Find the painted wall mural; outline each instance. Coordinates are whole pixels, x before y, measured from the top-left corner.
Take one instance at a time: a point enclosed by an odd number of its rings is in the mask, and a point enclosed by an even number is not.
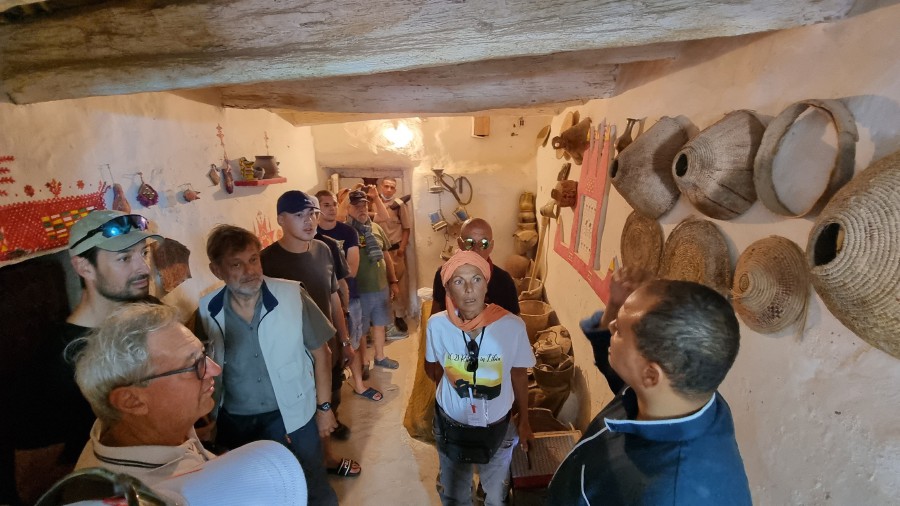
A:
[[[11,155],[0,155],[0,197],[7,197],[16,201],[0,206],[0,262],[11,261],[34,253],[67,246],[70,227],[93,209],[105,209],[104,195],[107,189],[106,183],[98,181],[96,191],[84,194],[60,197],[63,190],[63,183],[53,178],[43,184],[43,188],[36,190],[33,185],[27,184],[22,187],[22,195],[13,191],[11,185],[16,182],[12,167],[15,157]],[[38,192],[43,193],[45,188],[51,195],[50,199],[32,200]],[[79,179],[74,185],[80,190],[84,189],[85,183]]]
[[[616,266],[615,257],[604,272],[599,272],[602,267],[599,263],[600,242],[605,221],[607,199],[609,187],[608,169],[615,136],[615,125],[607,125],[604,120],[598,126],[589,130],[590,144],[584,155],[581,175],[577,188],[577,200],[574,209],[574,217],[568,242],[563,240],[564,228],[562,221],[558,222],[554,244],[554,251],[574,267],[587,282],[604,303],[608,302],[611,278]]]

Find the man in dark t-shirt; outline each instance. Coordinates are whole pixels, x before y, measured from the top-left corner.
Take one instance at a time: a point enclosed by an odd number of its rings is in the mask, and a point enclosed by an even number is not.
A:
[[[126,303],[146,300],[159,303],[157,299],[149,295],[150,282],[149,249],[148,239],[162,240],[162,236],[148,232],[149,222],[144,217],[112,210],[95,210],[72,225],[69,241],[69,251],[73,268],[81,279],[83,290],[79,304],[61,325],[58,339],[51,344],[51,366],[55,384],[48,393],[61,408],[56,412],[65,443],[63,459],[74,463],[88,440],[95,416],[74,381],[74,368],[71,360],[78,350],[67,348],[69,343],[99,326],[114,309]]]
[[[277,277],[301,282],[324,314],[329,317],[338,333],[329,340],[334,361],[332,365],[332,397],[331,404],[337,420],[344,367],[353,359],[354,353],[346,327],[332,252],[324,242],[315,239],[320,212],[318,200],[299,190],[284,192],[277,202],[277,221],[283,231],[281,239],[263,250],[259,256],[265,276]],[[355,476],[361,471],[359,464],[351,459],[340,459],[333,454],[329,437],[322,438],[326,469],[342,476]],[[375,400],[380,400],[382,394],[378,392]]]

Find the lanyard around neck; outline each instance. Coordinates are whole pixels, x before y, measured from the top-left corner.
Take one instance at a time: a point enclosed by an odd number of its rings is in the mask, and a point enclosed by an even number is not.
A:
[[[475,355],[475,370],[471,372],[473,373],[472,382],[472,388],[474,389],[477,384],[477,376],[478,362],[479,358],[485,330],[487,326],[483,326],[479,338],[478,347],[477,351]],[[467,357],[468,355],[468,344],[469,340],[474,342],[475,338],[469,338],[466,333],[467,332],[461,330],[462,335],[464,339],[464,341]]]

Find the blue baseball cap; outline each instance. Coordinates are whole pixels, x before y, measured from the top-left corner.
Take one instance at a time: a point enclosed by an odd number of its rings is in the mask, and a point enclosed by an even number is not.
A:
[[[285,213],[294,214],[310,209],[320,210],[318,201],[316,198],[298,190],[293,190],[284,193],[279,198],[277,202],[277,214]]]

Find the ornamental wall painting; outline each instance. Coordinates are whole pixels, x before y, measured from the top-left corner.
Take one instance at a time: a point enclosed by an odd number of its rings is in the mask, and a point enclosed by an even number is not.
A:
[[[262,211],[258,211],[254,224],[255,235],[259,238],[263,249],[277,241],[282,237],[282,231],[273,227],[269,219]]]
[[[35,253],[59,248],[67,246],[71,226],[94,209],[105,209],[105,193],[108,185],[101,181],[97,182],[96,189],[83,194],[61,197],[64,187],[64,183],[54,178],[37,187],[28,183],[18,188],[13,168],[14,156],[8,155],[0,155],[0,202],[11,201],[0,206],[0,262],[12,261]],[[80,191],[85,190],[86,185],[81,179],[65,186]],[[50,198],[39,198],[49,194]]]
[[[570,227],[570,236],[568,241],[564,241],[565,227],[560,219],[557,224],[554,246],[554,251],[574,267],[588,283],[603,302],[608,303],[610,285],[617,259],[613,258],[608,266],[599,265],[600,241],[605,223],[606,207],[610,181],[608,177],[610,156],[615,135],[615,126],[607,125],[604,120],[597,128],[589,131],[590,144],[584,154],[581,174],[577,189],[577,199],[574,211],[573,223]]]

